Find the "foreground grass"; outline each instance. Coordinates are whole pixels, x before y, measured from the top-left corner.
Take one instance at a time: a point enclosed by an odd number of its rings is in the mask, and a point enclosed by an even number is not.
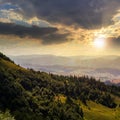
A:
[[[88,106],[86,106],[82,104],[82,108],[84,113],[84,116],[85,120],[120,120],[120,107],[118,106],[117,108],[113,109],[111,109],[100,104],[98,104],[90,101],[88,102],[87,103]]]

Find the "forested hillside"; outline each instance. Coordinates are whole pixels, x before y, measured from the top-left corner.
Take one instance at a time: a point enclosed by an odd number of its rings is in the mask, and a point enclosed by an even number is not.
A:
[[[43,72],[37,71],[39,72],[32,70],[34,69],[27,69],[23,68],[18,65],[17,65],[7,57],[1,53],[0,54],[0,109],[4,114],[6,110],[9,110],[12,117],[13,115],[16,120],[86,120],[84,119],[90,120],[92,119],[88,117],[92,115],[92,108],[89,108],[90,102],[98,106],[106,107],[104,109],[112,110],[118,112],[120,101],[120,87],[111,86],[107,86],[99,81],[97,81],[93,78],[89,78],[86,76],[81,77],[73,76],[64,76],[56,75],[49,73],[50,74]],[[115,113],[114,117],[117,120],[119,120],[119,115]],[[106,116],[105,120],[108,118]],[[11,120],[13,119],[11,116]],[[87,116],[86,114],[87,111]]]

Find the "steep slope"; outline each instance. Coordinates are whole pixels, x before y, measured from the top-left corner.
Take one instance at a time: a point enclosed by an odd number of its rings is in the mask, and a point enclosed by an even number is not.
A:
[[[104,108],[110,112],[111,110],[115,110],[119,109],[120,99],[119,100],[120,93],[120,89],[119,87],[111,86],[107,86],[100,82],[95,80],[94,78],[83,77],[69,76],[62,76],[50,74],[48,74],[44,72],[37,72],[31,69],[25,69],[17,65],[7,57],[0,53],[0,108],[2,111],[6,111],[6,109],[9,109],[11,113],[15,118],[17,120],[57,120],[85,120],[83,119],[91,120],[91,117],[93,113],[94,106],[93,105],[92,107],[89,102],[92,101],[98,108],[95,109],[99,109],[99,105],[100,106],[104,106]],[[103,118],[107,119],[108,118],[109,120],[109,116],[103,115]],[[89,106],[90,104],[91,108],[91,110],[86,110]],[[99,117],[102,113],[97,112]],[[118,118],[118,114],[116,115],[112,117],[114,117]],[[117,95],[118,97],[117,101],[115,100]],[[79,101],[81,102],[76,102]],[[115,119],[118,120],[120,119]]]
[[[58,94],[55,94],[52,89],[47,87],[51,84],[55,86],[57,82],[54,80],[52,80],[51,76],[45,73],[36,72],[32,70],[27,70],[14,64],[12,61],[2,54],[0,56],[0,108],[3,112],[7,109],[9,109],[12,115],[14,115],[16,120],[30,120],[34,119],[35,120],[39,120],[58,119],[63,119],[68,120],[66,119],[71,119],[76,120],[74,119],[82,120],[83,118],[83,114],[82,110],[77,104],[73,103],[66,103],[68,102],[63,103],[59,101],[59,98],[56,102],[54,97]]]

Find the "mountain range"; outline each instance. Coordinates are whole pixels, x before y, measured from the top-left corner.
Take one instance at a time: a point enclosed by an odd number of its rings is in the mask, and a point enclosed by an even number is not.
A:
[[[10,56],[11,59],[15,61],[15,63],[19,64],[24,67],[27,68],[32,68],[38,71],[42,71],[49,72],[57,74],[68,75],[76,75],[80,76],[85,75],[96,77],[94,78],[99,79],[102,81],[108,81],[115,80],[113,81],[120,79],[120,56],[113,56],[115,55],[107,56],[78,56],[66,57],[50,55],[25,55],[21,56]]]

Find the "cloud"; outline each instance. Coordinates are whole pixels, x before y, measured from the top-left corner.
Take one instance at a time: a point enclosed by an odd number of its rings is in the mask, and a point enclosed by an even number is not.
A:
[[[34,41],[38,41],[36,40],[42,41],[39,43],[46,45],[55,44],[62,43],[67,41],[67,38],[68,34],[66,33],[60,33],[57,28],[51,27],[41,28],[36,26],[28,27],[19,25],[12,23],[0,23],[0,34],[3,35],[7,35],[8,36],[8,40],[9,38],[14,36],[14,40],[15,39],[16,39],[15,37],[18,37],[25,40],[25,41],[29,39],[32,39],[29,41],[33,40]],[[0,37],[3,38],[2,36]]]
[[[116,14],[117,10],[119,9],[120,1],[116,0],[75,0],[77,1],[69,0],[54,0],[50,1],[40,0],[27,0],[23,1],[17,0],[4,0],[4,4],[0,6],[2,6],[0,10],[0,27],[5,29],[2,30],[1,28],[0,33],[6,35],[13,35],[18,36],[22,38],[26,38],[27,37],[33,39],[38,39],[40,40],[42,44],[47,45],[54,44],[58,44],[70,41],[78,41],[81,43],[87,44],[91,44],[96,36],[100,34],[104,34],[107,36],[105,37],[110,37],[119,36],[119,28],[120,22],[118,13]],[[17,6],[17,11],[16,9]]]
[[[109,42],[109,47],[111,47],[117,50],[119,48],[120,44],[120,36],[115,36],[117,37],[108,37],[107,39]]]
[[[54,33],[54,32],[58,30],[55,28],[49,28],[51,27],[47,28],[41,28],[36,26],[28,27],[19,25],[12,23],[0,23],[0,29],[1,27],[0,32],[0,34],[7,35],[15,35],[21,37],[26,37],[27,36],[33,38],[40,38],[40,37],[45,35],[46,34]]]
[[[21,14],[17,12],[16,13],[16,9],[12,9],[8,10],[4,9],[1,9],[0,12],[0,22],[4,22],[4,23],[8,21],[10,21],[7,23],[13,23],[19,25],[30,27],[34,25],[40,27],[52,27],[52,25],[46,21],[44,20],[38,19],[37,17],[29,18],[31,19],[26,19],[25,16],[24,16]]]
[[[112,44],[116,46],[115,47],[117,46],[118,48],[120,44],[120,36],[118,37],[113,39]]]
[[[57,26],[54,26],[45,20],[41,19],[37,19],[39,18],[35,16],[34,17],[28,18],[21,13],[20,14],[21,9],[19,7],[15,7],[18,5],[14,5],[10,3],[5,3],[0,5],[0,34],[3,35],[7,35],[8,37],[8,38],[13,36],[28,39],[34,39],[32,40],[38,39],[42,42],[39,42],[45,45],[52,44],[56,44],[66,42],[67,40],[68,33],[64,33],[58,30]],[[16,10],[17,8],[17,12]]]
[[[7,35],[8,37],[13,36],[19,37],[21,38],[38,39],[43,42],[41,43],[46,45],[49,44],[54,44],[61,43],[66,41],[66,38],[68,34],[64,33],[60,33],[58,29],[45,20],[39,19],[37,17],[29,18],[31,19],[27,19],[21,14],[14,11],[16,10],[12,9],[7,10],[5,9],[1,9],[0,12],[0,34],[3,35]]]
[[[66,33],[67,34],[62,34],[58,32],[55,33],[43,36],[42,39],[42,41],[43,39],[42,44],[46,45],[50,44],[48,45],[53,44],[57,44],[60,43],[58,44],[63,43],[68,41],[68,38],[67,37],[69,36],[69,32],[68,34]]]
[[[103,34],[107,37],[105,38],[109,38],[108,39],[112,44],[110,45],[114,44],[113,45],[117,44],[115,45],[120,45],[120,10],[118,10],[118,12],[114,15],[113,15],[112,19],[113,23],[107,27],[105,27],[98,31],[97,35],[98,33],[98,35]]]
[[[25,15],[30,17],[31,16],[36,16],[40,18],[43,18],[51,22],[55,23],[59,23],[67,25],[71,25],[73,24],[77,26],[82,26],[83,28],[92,29],[108,25],[111,23],[111,19],[113,15],[119,7],[120,5],[120,1],[118,0],[74,0],[76,1],[70,0],[51,0],[53,1],[47,0],[48,1],[42,0],[27,0],[23,1],[17,0],[5,0],[7,1],[17,5],[23,9]]]

